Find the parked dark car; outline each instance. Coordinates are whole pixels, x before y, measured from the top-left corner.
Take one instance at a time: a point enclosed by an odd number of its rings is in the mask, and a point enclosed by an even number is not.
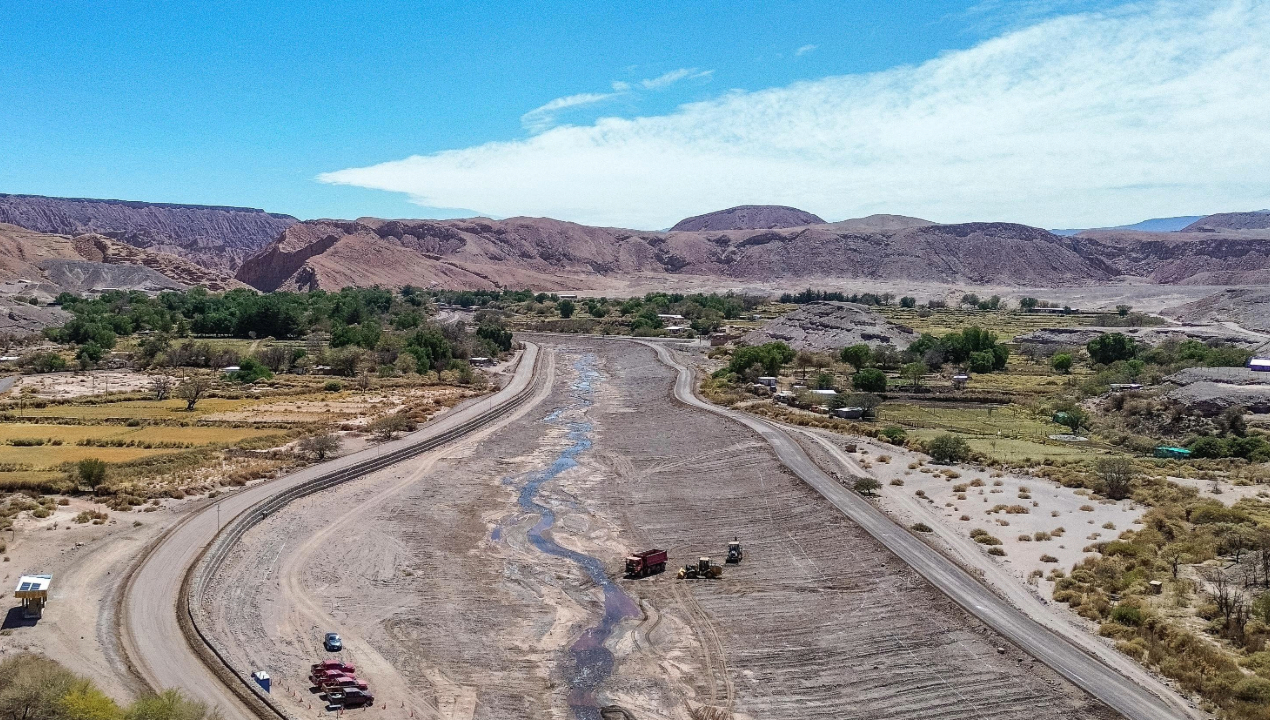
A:
[[[339,652],[343,650],[342,640],[337,633],[332,632],[325,635],[324,644],[325,649],[329,652]]]
[[[347,688],[344,692],[344,697],[342,701],[343,707],[348,708],[353,707],[372,706],[374,701],[374,696],[368,691],[356,688]]]

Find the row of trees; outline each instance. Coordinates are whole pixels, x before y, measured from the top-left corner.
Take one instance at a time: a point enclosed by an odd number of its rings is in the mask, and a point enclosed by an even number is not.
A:
[[[218,717],[203,704],[186,698],[174,689],[156,695],[146,695],[127,706],[121,706],[87,679],[76,675],[49,658],[29,653],[20,653],[0,663],[0,717],[12,720],[202,720]]]

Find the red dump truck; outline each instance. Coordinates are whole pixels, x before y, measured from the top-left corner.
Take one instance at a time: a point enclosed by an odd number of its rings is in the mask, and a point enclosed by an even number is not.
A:
[[[663,572],[667,561],[667,551],[663,549],[653,549],[630,556],[626,558],[626,576],[632,578],[639,578]]]

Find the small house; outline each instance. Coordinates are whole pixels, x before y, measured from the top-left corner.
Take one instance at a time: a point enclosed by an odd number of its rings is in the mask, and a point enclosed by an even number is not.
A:
[[[969,381],[970,377],[968,374],[962,373],[953,376],[951,380],[953,388],[960,390],[965,388]]]
[[[222,368],[221,371],[226,374],[238,372],[242,368],[238,365],[230,365]]]
[[[1184,460],[1191,458],[1191,451],[1184,448],[1168,446],[1160,446],[1155,448],[1154,457],[1159,458]]]
[[[470,360],[470,364],[474,366],[490,366],[494,365],[494,361],[488,357],[472,357]]]
[[[1270,357],[1252,357],[1247,364],[1247,368],[1253,371],[1270,372]]]
[[[760,376],[757,380],[758,383],[766,386],[770,388],[775,388],[777,384],[777,378],[774,376]]]
[[[1121,392],[1126,391],[1141,390],[1143,386],[1138,383],[1113,383],[1109,385],[1111,392]]]
[[[685,319],[681,314],[658,314],[657,317],[662,320],[673,320],[677,321]]]
[[[833,416],[844,419],[860,419],[864,413],[864,409],[860,407],[841,407],[833,410]]]
[[[830,397],[835,396],[838,394],[836,390],[830,389],[814,389],[807,391],[812,394],[823,397]]]

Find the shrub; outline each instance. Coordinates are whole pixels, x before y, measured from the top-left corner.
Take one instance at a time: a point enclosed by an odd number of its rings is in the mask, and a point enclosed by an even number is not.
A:
[[[1059,372],[1065,373],[1069,372],[1073,364],[1073,358],[1071,354],[1067,353],[1057,353],[1051,359],[1051,367],[1055,370]]]
[[[1051,563],[1057,563],[1059,559],[1051,555],[1043,554],[1040,558],[1040,562]]]
[[[1094,362],[1102,364],[1109,364],[1122,360],[1131,360],[1137,353],[1136,342],[1131,338],[1121,333],[1107,333],[1096,338],[1087,343],[1086,348],[1090,357]]]
[[[919,522],[912,525],[910,528],[916,532],[927,533],[933,532],[932,528],[921,522]]]
[[[1136,627],[1141,625],[1143,621],[1143,613],[1138,607],[1130,605],[1118,604],[1112,611],[1110,617],[1112,621],[1122,625]]]
[[[339,392],[343,389],[342,384],[336,381],[327,381],[323,386],[323,390],[327,392]]]
[[[907,437],[904,429],[897,426],[890,426],[885,428],[881,431],[881,435],[889,442],[896,445],[900,445],[904,443]]]
[[[890,480],[889,484],[893,486],[903,486],[904,482],[902,479],[896,478],[891,480]]]
[[[1002,548],[998,547],[990,547],[987,551],[989,555],[1000,556],[1005,556],[1006,552]]]
[[[950,464],[963,461],[969,457],[970,451],[969,447],[965,440],[959,436],[948,433],[944,433],[932,438],[926,445],[926,451],[931,457],[934,462],[941,464]]]
[[[866,477],[857,479],[854,483],[853,488],[856,492],[866,496],[872,496],[881,486],[880,482],[873,478]]]

